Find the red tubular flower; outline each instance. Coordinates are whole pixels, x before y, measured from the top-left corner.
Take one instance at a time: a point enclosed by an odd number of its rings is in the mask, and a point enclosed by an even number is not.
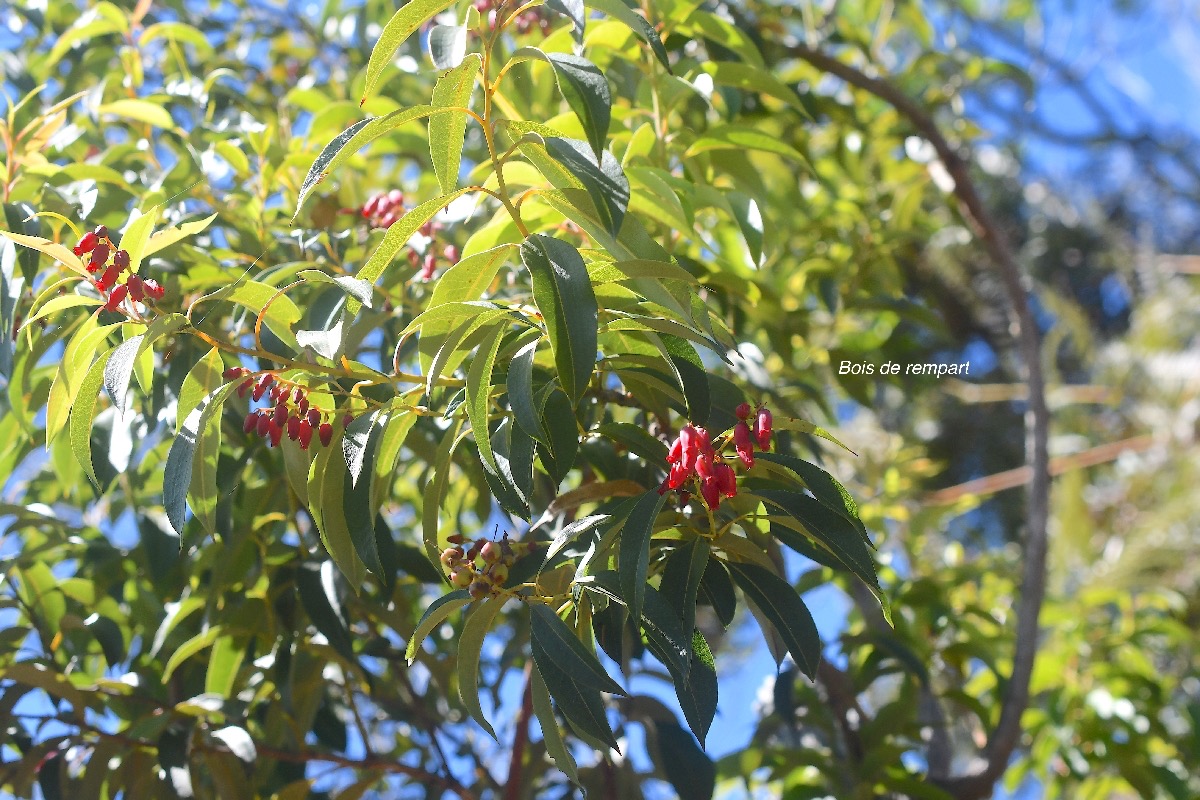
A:
[[[343,427],[348,427],[354,419],[353,415],[349,413],[344,415],[342,422],[343,422]]]
[[[318,435],[323,446],[328,446],[332,440],[333,429],[331,423],[322,423],[318,430]]]
[[[743,421],[748,420],[752,413],[752,409],[749,403],[741,402],[735,409],[735,415],[738,419]]]
[[[668,463],[675,464],[681,461],[683,454],[682,438],[677,438],[672,444],[669,452],[667,458]]]
[[[672,465],[668,473],[667,482],[670,489],[678,489],[682,487],[690,475],[690,471],[685,468],[680,462]]]
[[[720,503],[720,489],[717,481],[714,477],[703,481],[701,487],[701,493],[706,503],[711,509],[716,510]]]
[[[714,470],[715,466],[712,454],[701,452],[696,461],[696,471],[702,479],[706,480],[713,477],[715,474]]]
[[[269,420],[269,431],[270,445],[276,447],[279,445],[282,437],[283,430],[282,426],[273,419]]]
[[[81,256],[85,253],[89,253],[95,248],[99,241],[99,239],[94,232],[88,232],[84,234],[79,243],[73,250],[75,256]]]
[[[307,416],[309,412],[309,402],[307,397],[300,397],[298,404],[298,411],[301,416]]]
[[[141,302],[145,298],[144,284],[142,279],[138,275],[134,274],[127,279],[126,284],[129,287],[130,297],[137,302]]]
[[[753,434],[745,421],[737,423],[734,429],[734,441],[737,454],[744,464],[747,469],[753,467],[754,463],[753,451],[754,447],[754,443]]]
[[[270,433],[271,418],[265,414],[259,412],[256,424],[256,428],[257,432],[260,437],[265,437]]]
[[[110,295],[104,307],[107,311],[116,311],[128,294],[128,288],[124,285],[120,285],[115,288]]]
[[[130,255],[125,249],[119,249],[115,254],[113,260],[114,264],[121,270],[123,271],[129,268],[130,264]]]
[[[96,288],[102,292],[107,292],[114,286],[119,275],[119,273],[115,266],[109,266],[104,272],[101,277],[96,283]]]
[[[287,419],[286,429],[288,438],[294,441],[298,439],[299,434],[300,418],[296,416],[293,416]]]
[[[298,438],[302,450],[307,450],[311,442],[313,434],[313,427],[307,419],[302,419],[299,424],[298,429]]]
[[[224,379],[231,380],[241,376],[241,367],[228,367],[223,373]]]
[[[244,397],[246,393],[253,386],[253,381],[248,379],[239,385],[237,391],[239,397]]]
[[[368,199],[361,209],[361,215],[364,217],[370,217],[375,215],[379,210],[380,204],[383,199],[383,195],[375,195]]]
[[[689,423],[681,430],[679,438],[681,443],[682,453],[681,463],[686,471],[690,473],[695,467],[699,449],[698,430]]]
[[[109,246],[102,242],[97,244],[91,252],[90,265],[99,268],[107,262],[110,252]]]
[[[437,263],[436,255],[430,252],[425,255],[420,272],[416,278],[421,281],[431,281],[435,275]]]
[[[258,417],[260,416],[257,411],[248,413],[244,421],[243,429],[245,433],[249,434],[252,430],[256,430],[258,422]]]
[[[737,494],[736,477],[734,471],[729,465],[722,463],[716,465],[714,471],[716,483],[721,494],[726,497],[733,497]]]
[[[460,259],[460,254],[458,248],[454,245],[451,244],[446,246],[444,250],[444,256],[451,265],[457,264]]]
[[[316,427],[321,424],[321,414],[319,409],[315,408],[309,408],[307,412],[307,417],[311,426]]]
[[[147,278],[143,280],[144,289],[147,297],[152,300],[161,300],[165,293],[165,289],[158,284],[155,280]]]
[[[98,240],[107,240],[109,235],[108,227],[104,225],[98,225],[93,232]]]
[[[272,417],[274,422],[278,425],[282,426],[287,420],[289,415],[287,407],[281,403],[275,407]]]
[[[754,434],[760,449],[766,451],[770,449],[773,419],[771,412],[764,407],[759,409],[755,423]]]

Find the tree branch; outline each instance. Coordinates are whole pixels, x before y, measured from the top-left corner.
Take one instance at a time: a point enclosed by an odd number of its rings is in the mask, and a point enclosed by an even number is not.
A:
[[[986,765],[980,772],[937,781],[941,786],[960,800],[976,800],[990,796],[995,782],[1004,773],[1021,735],[1020,719],[1029,702],[1031,676],[1038,648],[1040,612],[1045,593],[1049,480],[1048,436],[1049,414],[1045,396],[1045,381],[1040,354],[1040,338],[1029,298],[1029,282],[1015,259],[1009,243],[983,201],[971,177],[969,163],[943,135],[930,113],[886,80],[873,77],[821,51],[802,45],[793,45],[786,52],[878,98],[895,108],[934,148],[955,184],[954,192],[962,212],[998,269],[1019,326],[1017,341],[1030,393],[1026,417],[1027,465],[1031,471],[1026,534],[1024,544],[1025,565],[1018,602],[1013,667],[999,721],[989,737],[985,751]]]

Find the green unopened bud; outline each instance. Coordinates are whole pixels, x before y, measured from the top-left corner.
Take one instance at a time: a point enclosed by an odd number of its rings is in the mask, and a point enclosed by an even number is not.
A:
[[[472,572],[469,568],[463,567],[452,569],[450,576],[450,583],[456,588],[461,589],[466,588],[472,584],[473,576]]]
[[[504,584],[507,580],[509,575],[509,566],[503,560],[492,565],[488,568],[487,573],[495,585],[500,586]]]
[[[478,579],[471,583],[468,590],[471,597],[477,600],[487,596],[491,593],[492,589],[491,585],[482,579]]]

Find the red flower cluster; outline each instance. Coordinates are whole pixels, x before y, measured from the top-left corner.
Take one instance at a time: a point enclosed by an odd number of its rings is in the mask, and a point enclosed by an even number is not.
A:
[[[370,223],[372,227],[385,228],[389,227],[401,218],[406,211],[403,205],[404,195],[400,190],[394,189],[388,192],[374,195],[359,210],[360,215]]]
[[[667,459],[670,466],[668,475],[658,490],[661,495],[670,490],[682,490],[692,479],[699,480],[701,494],[706,504],[715,511],[723,497],[734,497],[737,493],[736,475],[733,469],[719,454],[705,428],[688,424],[683,428],[671,447]],[[755,444],[762,450],[769,450],[772,433],[772,416],[768,409],[760,407],[752,430],[747,422],[752,412],[748,403],[741,403],[735,412],[739,420],[734,429],[732,440],[738,457],[747,468],[754,466],[753,451]]]
[[[543,36],[548,35],[552,27],[550,17],[541,13],[537,7],[527,10],[511,21],[515,26],[517,34],[526,34],[536,28],[540,30]],[[475,0],[473,6],[480,15],[488,21],[488,29],[495,26],[498,7],[503,4],[503,0]]]
[[[253,400],[258,402],[266,394],[275,405],[272,409],[259,409],[249,412],[244,423],[244,432],[249,433],[254,432],[267,441],[269,446],[278,446],[285,431],[289,439],[299,442],[301,449],[307,450],[315,434],[323,446],[329,446],[332,440],[333,430],[331,423],[323,420],[326,412],[310,405],[306,390],[300,386],[280,384],[272,373],[267,372],[256,379],[247,379],[238,386],[238,394],[243,397],[249,391]],[[241,367],[230,367],[224,371],[224,377],[228,380],[238,379],[250,373],[248,369]],[[352,417],[348,414],[343,423],[348,424]],[[290,401],[295,403],[294,409],[289,406]]]
[[[438,259],[431,246],[422,258],[414,249],[409,251],[410,264],[415,268],[420,264],[420,270],[415,277],[416,281],[425,282],[433,280],[435,276],[438,263]],[[443,255],[451,266],[459,262],[460,255],[458,248],[454,245],[447,245],[443,251]]]
[[[115,250],[106,226],[102,225],[85,234],[73,249],[75,256],[90,255],[86,270],[93,275],[99,274],[99,278],[93,279],[93,285],[106,299],[104,310],[116,311],[127,298],[137,302],[150,302],[162,299],[166,291],[154,279],[144,279],[133,273],[122,283],[118,284],[121,274],[130,268],[130,257],[127,251],[121,249]],[[113,260],[109,264],[110,254]]]

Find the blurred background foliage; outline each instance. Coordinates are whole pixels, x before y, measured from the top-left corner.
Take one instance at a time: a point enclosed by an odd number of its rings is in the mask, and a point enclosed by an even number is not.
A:
[[[878,543],[894,630],[844,576],[795,557],[786,562],[798,587],[842,586],[810,596],[827,640],[827,668],[815,684],[773,662],[754,708],[723,706],[710,743],[718,797],[945,797],[938,779],[972,770],[1003,703],[1022,553],[1024,406],[1009,311],[994,268],[951,202],[949,179],[928,145],[891,105],[821,73],[793,53],[800,42],[890,81],[932,113],[948,138],[974,152],[975,176],[1031,278],[1051,381],[1053,488],[1049,593],[1025,734],[997,791],[1002,797],[1200,797],[1200,676],[1197,672],[1200,384],[1197,144],[1185,125],[1164,120],[1103,70],[1143,38],[1165,34],[1185,44],[1199,27],[1195,4],[875,0],[709,3],[649,4],[679,74],[669,129],[690,130],[732,119],[803,153],[807,164],[798,171],[740,149],[713,149],[708,179],[754,197],[762,217],[761,259],[716,237],[699,272],[741,348],[738,377],[785,416],[814,418],[858,453],[824,455],[826,466],[846,481]],[[158,365],[166,380],[129,437],[102,414],[92,438],[117,489],[97,498],[61,438],[47,453],[36,435],[49,386],[46,349],[15,347],[12,332],[37,285],[36,263],[5,242],[2,370],[0,553],[0,789],[18,797],[176,797],[183,769],[201,797],[437,797],[458,787],[469,797],[570,796],[536,736],[515,795],[504,788],[521,656],[511,648],[485,654],[500,746],[466,719],[452,678],[453,637],[410,671],[397,651],[433,595],[415,560],[388,604],[369,610],[350,593],[342,609],[319,609],[277,586],[303,581],[295,550],[322,551],[293,526],[264,459],[239,493],[237,545],[196,538],[182,554],[160,511],[161,474],[179,383],[203,351],[185,340]],[[164,2],[8,4],[0,8],[0,70],[9,105],[44,85],[6,126],[6,228],[70,240],[56,217],[23,222],[31,210],[119,226],[134,208],[162,203],[166,223],[219,214],[208,232],[151,260],[176,295],[249,270],[364,252],[337,213],[391,187],[430,197],[433,181],[422,131],[381,139],[326,184],[292,224],[297,187],[320,147],[360,117],[361,71],[393,3]],[[582,759],[581,781],[598,797],[700,797],[688,747],[650,722],[675,713],[647,697],[620,732],[627,756]],[[404,49],[386,95],[370,113],[426,101],[436,73],[416,38]],[[700,620],[728,684],[760,680],[762,656],[748,651],[739,620],[727,635],[713,619]],[[969,362],[970,377],[944,379],[839,375],[840,363]],[[221,649],[164,673],[165,658],[213,624],[228,633]],[[415,452],[396,497],[399,542],[429,453]],[[756,65],[755,77],[739,85],[704,79],[704,62]],[[605,52],[637,45],[594,26],[588,55],[607,69]],[[323,612],[342,614],[354,641],[331,642],[312,627]],[[607,77],[630,108],[640,82],[618,62]],[[222,488],[228,492],[248,465],[223,456]],[[704,211],[697,226],[721,238],[737,229]],[[388,363],[397,328],[369,345]],[[232,726],[255,731],[250,758]],[[348,669],[335,650],[352,646],[360,667]]]

